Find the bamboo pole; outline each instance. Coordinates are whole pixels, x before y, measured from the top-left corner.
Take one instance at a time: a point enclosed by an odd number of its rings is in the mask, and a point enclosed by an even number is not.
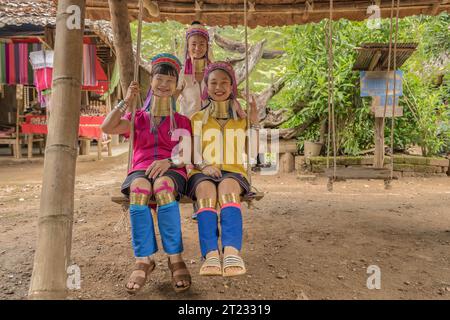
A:
[[[121,86],[123,94],[125,95],[130,84],[133,79],[134,63],[134,58],[132,48],[132,41],[128,15],[127,1],[123,0],[109,0],[111,19],[111,23],[113,31],[115,51],[119,67],[119,73]]]
[[[53,79],[52,88],[53,92],[52,101],[52,115],[49,120],[47,142],[45,153],[43,182],[41,196],[40,211],[38,221],[38,235],[29,295],[29,299],[58,299],[65,298],[67,294],[67,268],[70,260],[74,199],[75,174],[81,93],[82,38],[84,29],[85,0],[60,0],[58,2]],[[77,6],[80,10],[80,28],[68,29],[66,22],[75,16],[78,12],[66,13],[68,6]]]

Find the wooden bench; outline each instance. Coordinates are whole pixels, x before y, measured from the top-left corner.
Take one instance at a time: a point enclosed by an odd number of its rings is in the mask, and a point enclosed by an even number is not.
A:
[[[45,143],[45,135],[37,135],[37,138],[35,134],[27,134],[27,139],[28,155],[27,153],[28,158],[32,158],[33,154],[33,143],[35,142],[39,142],[39,154],[41,155],[43,154],[43,150]]]
[[[12,149],[12,155],[16,158],[21,158],[21,140],[14,136],[10,136],[12,137],[0,137],[0,145],[3,144],[10,145]]]
[[[245,202],[249,205],[254,200],[258,201],[262,199],[264,197],[264,193],[262,192],[257,192],[247,196],[241,196],[241,202]],[[122,207],[128,209],[129,205],[129,200],[130,199],[125,196],[114,196],[110,198],[112,202],[122,205]],[[180,203],[186,204],[193,203],[192,199],[189,198],[185,196],[180,199]],[[155,200],[150,200],[148,204],[150,205],[152,204],[156,204]]]
[[[108,156],[112,156],[112,145],[111,143],[112,139],[110,135],[109,134],[107,140],[103,140],[103,136],[100,137],[97,141],[97,150],[98,160],[102,159],[102,152],[104,147],[107,146]],[[90,144],[93,139],[85,137],[79,137],[80,143],[81,141],[80,150],[80,155],[89,155],[90,153]]]

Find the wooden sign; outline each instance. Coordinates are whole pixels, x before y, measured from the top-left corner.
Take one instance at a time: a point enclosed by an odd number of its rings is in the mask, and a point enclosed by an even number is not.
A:
[[[375,96],[372,100],[371,110],[375,115],[375,117],[381,117],[381,119],[385,113],[385,117],[392,117],[393,109],[394,96]],[[403,116],[403,108],[399,106],[399,97],[395,97],[395,117],[398,117]],[[386,113],[383,112],[386,107]],[[387,99],[387,103],[386,105],[386,101]]]
[[[376,118],[382,118],[384,114],[384,109],[385,111],[384,105],[382,106],[378,106],[372,107],[372,111],[374,112]],[[399,117],[403,116],[403,107],[399,106],[396,106],[395,109],[395,117]],[[388,118],[392,117],[393,111],[393,109],[391,105],[390,107],[386,107],[386,110],[385,117],[389,117]]]
[[[392,108],[394,101],[394,96],[387,96],[381,95],[383,96],[376,96],[372,97],[372,106],[376,105],[377,106],[382,106],[384,107],[385,105]],[[398,106],[399,104],[399,99],[400,99],[397,95],[395,98],[395,105]],[[386,102],[387,99],[387,104]]]
[[[376,71],[361,71],[360,74],[361,97],[374,96],[386,96],[386,82],[388,82],[388,95],[392,96],[394,93],[394,72]],[[396,82],[395,91],[395,96],[403,96],[402,88],[402,84],[403,72],[397,69],[395,78]]]

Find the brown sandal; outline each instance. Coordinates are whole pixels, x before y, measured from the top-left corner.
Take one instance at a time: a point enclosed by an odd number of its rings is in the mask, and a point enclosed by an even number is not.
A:
[[[138,292],[145,284],[147,280],[149,274],[154,270],[156,265],[154,261],[152,260],[149,264],[141,262],[136,262],[134,271],[140,270],[144,271],[145,275],[145,277],[139,276],[135,276],[131,275],[128,281],[125,285],[126,291],[130,294],[134,294]],[[139,285],[139,288],[128,288],[127,284],[130,282],[135,282],[133,283]]]
[[[168,266],[171,272],[172,276],[172,286],[174,290],[178,293],[183,292],[189,289],[191,285],[191,277],[186,265],[184,261],[177,262],[172,264],[170,261],[170,258],[168,258]],[[187,281],[189,285],[180,287],[181,286],[177,286],[177,283],[181,281]],[[174,275],[175,271],[178,274]]]

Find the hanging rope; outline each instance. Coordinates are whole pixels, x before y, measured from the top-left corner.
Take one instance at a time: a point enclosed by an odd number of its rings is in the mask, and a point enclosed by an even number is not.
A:
[[[248,27],[247,4],[247,0],[244,0],[244,9],[245,41],[245,68],[246,72],[245,91],[245,97],[247,109],[247,127],[249,134],[247,144],[247,174],[249,182],[251,188],[252,184],[251,171],[250,155],[251,149],[251,145],[250,141],[251,141],[250,119],[250,115],[249,92],[249,74],[248,69],[249,65],[248,60]]]
[[[332,138],[333,146],[333,182],[336,177],[336,172],[337,162],[336,155],[337,151],[336,144],[335,112],[334,103],[334,84],[333,67],[334,69],[333,60],[334,60],[333,53],[333,25],[333,13],[334,7],[333,0],[330,0],[328,28],[327,38],[328,60],[328,128],[327,151],[327,168],[329,168],[329,164],[330,144]]]
[[[392,181],[393,177],[394,167],[394,140],[395,118],[396,96],[396,82],[397,60],[397,52],[398,36],[399,22],[400,0],[397,0],[396,17],[396,28],[395,32],[394,53],[394,84],[393,107],[393,113],[391,121],[391,132],[390,141],[391,157],[390,178]]]
[[[398,31],[399,12],[400,6],[400,0],[397,0],[396,15],[396,24],[394,46],[394,55],[393,57],[394,63],[393,72],[394,70],[393,99],[392,104],[393,102],[391,125],[391,139],[390,144],[391,152],[390,175],[390,180],[394,179],[393,178],[393,163],[394,151],[393,136],[395,112],[396,94],[396,77],[397,55]],[[395,0],[391,0],[390,19],[389,45],[388,58],[388,66],[387,73],[389,74],[391,70],[392,43],[393,28],[393,24],[394,8]],[[387,108],[389,91],[389,78],[387,78],[386,82],[385,101],[383,113],[383,129],[382,131],[384,136],[384,127]],[[383,154],[384,152],[384,145],[383,147]],[[383,161],[384,163],[384,156]]]
[[[139,7],[138,22],[137,37],[136,52],[134,70],[134,76],[133,78],[135,82],[138,82],[139,78],[140,54],[141,48],[142,20],[143,18],[143,0],[139,0]],[[128,159],[128,173],[132,165],[133,156],[135,120],[136,107],[136,103],[133,103],[132,108],[131,126],[130,133],[130,139]],[[140,93],[138,93],[138,103],[140,107],[142,104]]]

